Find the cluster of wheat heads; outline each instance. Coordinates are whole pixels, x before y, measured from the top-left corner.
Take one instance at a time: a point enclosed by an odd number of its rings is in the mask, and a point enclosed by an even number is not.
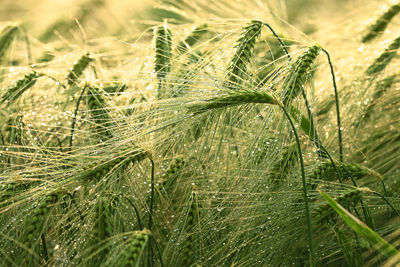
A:
[[[378,233],[396,244],[398,196],[399,132],[393,125],[399,107],[398,72],[395,67],[397,43],[396,37],[386,46],[377,46],[382,54],[370,59],[372,65],[354,73],[354,79],[339,85],[340,110],[343,115],[343,157],[339,150],[335,98],[329,64],[320,45],[280,36],[291,36],[289,31],[283,35],[270,32],[267,24],[257,20],[242,21],[224,19],[185,25],[174,25],[166,22],[147,30],[128,48],[111,37],[88,41],[86,48],[45,46],[33,41],[33,66],[21,56],[18,66],[10,63],[8,49],[25,42],[18,36],[10,38],[10,25],[5,25],[0,41],[4,40],[1,82],[2,101],[0,215],[0,260],[2,265],[51,266],[280,266],[325,264],[359,266],[369,263],[382,264],[385,260],[368,240],[351,230],[319,195],[318,190],[324,191]],[[373,99],[357,105],[356,92],[367,94]],[[313,95],[317,87],[328,87],[330,92],[317,97]],[[52,49],[52,58],[42,59]],[[339,68],[335,76],[343,76]],[[353,60],[342,58],[349,65]]]

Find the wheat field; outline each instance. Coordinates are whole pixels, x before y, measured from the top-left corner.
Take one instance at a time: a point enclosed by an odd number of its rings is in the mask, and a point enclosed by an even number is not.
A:
[[[400,169],[400,1],[290,0],[207,1],[163,0],[148,2],[121,0],[85,0],[63,1],[2,0],[0,14],[0,266],[343,266],[396,266],[400,265]]]

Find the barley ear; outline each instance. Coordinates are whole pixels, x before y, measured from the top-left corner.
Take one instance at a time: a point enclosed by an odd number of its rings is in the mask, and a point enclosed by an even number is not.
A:
[[[8,50],[8,49],[15,38],[17,33],[18,33],[19,26],[17,25],[7,25],[2,31],[0,34],[0,64],[4,63],[5,59],[5,55]]]
[[[253,53],[257,38],[260,36],[261,32],[262,25],[262,21],[252,20],[248,26],[244,27],[243,32],[237,41],[236,47],[236,51],[234,55],[228,68],[228,76],[227,74],[228,86],[231,88],[235,88],[235,85],[240,84],[242,80],[246,77],[247,73],[247,66],[253,54]]]
[[[171,32],[165,24],[156,28],[155,29],[155,61],[154,70],[157,76],[158,82],[158,98],[161,98],[165,96],[164,87],[165,80],[171,68],[171,58],[172,36]]]
[[[0,103],[0,105],[6,102],[8,107],[10,105],[17,100],[19,96],[23,94],[26,90],[34,86],[37,80],[43,74],[39,74],[35,71],[25,75],[23,79],[18,80],[15,85],[7,89],[7,90],[1,98]]]
[[[92,86],[86,85],[87,91],[86,100],[89,111],[91,115],[91,120],[94,122],[96,131],[95,132],[100,138],[103,142],[109,139],[113,136],[113,127],[116,127],[112,124],[113,120],[109,114],[107,108],[107,106],[103,91],[98,88]]]
[[[206,23],[195,28],[193,32],[188,36],[186,37],[184,41],[180,42],[178,46],[177,47],[178,52],[181,54],[185,53],[186,52],[198,42],[202,37],[202,36],[208,32],[208,27]]]
[[[250,91],[243,90],[233,92],[226,95],[205,100],[203,103],[199,103],[193,104],[188,105],[188,109],[189,113],[198,114],[211,110],[246,104],[253,103],[260,103],[276,105],[281,105],[281,103],[273,96],[263,91]]]
[[[188,213],[185,224],[186,239],[184,243],[184,247],[182,251],[183,257],[182,261],[184,266],[190,266],[194,263],[195,259],[195,229],[199,222],[199,213],[198,192],[196,186],[194,185],[191,192],[190,201],[190,205],[188,208]]]
[[[296,163],[298,160],[298,154],[296,141],[284,147],[280,155],[278,160],[274,163],[271,170],[269,174],[269,177],[273,183],[277,184],[281,184],[287,176],[292,168]]]
[[[125,248],[119,256],[118,261],[118,266],[122,266],[137,267],[141,266],[141,260],[144,253],[145,248],[149,241],[150,231],[146,229],[136,232],[130,237],[126,243]]]
[[[325,203],[316,208],[313,213],[315,218],[321,223],[328,223],[335,219],[337,214],[334,211],[328,203]],[[356,189],[350,190],[348,191],[343,194],[335,199],[336,202],[343,206],[344,205],[353,204],[355,205],[362,200],[362,194],[363,190],[358,188],[354,188]]]
[[[392,42],[378,58],[376,58],[372,65],[369,66],[365,73],[367,75],[375,75],[381,72],[388,66],[392,59],[396,56],[397,52],[397,51],[400,47],[400,37],[398,37]]]
[[[375,23],[369,26],[367,32],[362,38],[362,42],[365,43],[370,41],[374,39],[378,36],[384,31],[395,15],[397,15],[400,11],[400,4],[394,4],[383,14],[375,21]]]
[[[75,63],[71,70],[68,74],[67,77],[68,85],[70,86],[74,85],[82,74],[83,72],[93,60],[93,59],[89,53],[84,54],[86,55],[81,56],[81,57],[76,64]]]
[[[44,226],[52,205],[57,201],[58,197],[58,193],[52,193],[44,198],[32,211],[32,216],[28,216],[26,222],[26,227],[25,229],[26,233],[22,237],[21,243],[26,247],[32,250],[32,249],[36,247],[39,242],[39,238],[42,233]],[[24,261],[29,261],[30,258],[25,250],[23,254]]]
[[[292,73],[290,74],[283,87],[285,91],[283,92],[282,101],[285,106],[288,106],[300,93],[306,81],[307,75],[310,71],[312,66],[321,50],[321,46],[315,45],[310,47],[302,54],[301,54],[292,67],[293,69]]]

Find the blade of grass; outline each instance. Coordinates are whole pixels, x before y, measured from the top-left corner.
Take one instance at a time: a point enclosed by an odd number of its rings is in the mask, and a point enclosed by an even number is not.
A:
[[[346,223],[350,227],[358,234],[364,238],[376,249],[383,255],[389,259],[396,257],[400,257],[400,252],[384,239],[370,228],[354,216],[332,198],[325,193],[321,191],[319,192],[329,204],[342,218]]]

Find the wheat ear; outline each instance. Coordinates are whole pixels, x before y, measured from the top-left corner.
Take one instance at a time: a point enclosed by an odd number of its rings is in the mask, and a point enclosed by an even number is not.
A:
[[[113,136],[113,126],[112,121],[113,121],[111,117],[107,111],[107,105],[104,97],[104,93],[98,88],[86,85],[86,89],[87,87],[86,101],[89,111],[91,115],[91,119],[95,124],[96,132],[100,137],[102,141],[106,141]]]
[[[190,201],[190,205],[188,208],[188,213],[184,228],[186,233],[186,239],[184,243],[184,247],[182,251],[182,255],[183,257],[182,262],[184,266],[190,266],[194,263],[195,253],[195,236],[194,232],[199,221],[199,211],[198,196],[198,192],[196,186],[194,185],[191,192]]]
[[[299,57],[296,61],[293,66],[293,71],[289,77],[284,87],[286,91],[284,93],[282,97],[282,101],[286,107],[298,96],[302,89],[306,81],[307,76],[314,62],[322,49],[319,46],[315,45],[310,47],[302,54]]]
[[[195,114],[199,114],[211,110],[222,108],[250,103],[263,103],[275,105],[280,105],[280,102],[276,98],[269,94],[263,91],[248,91],[243,90],[239,91],[232,92],[224,96],[217,97],[206,100],[202,103],[192,104],[188,105],[188,112]]]
[[[384,70],[391,61],[395,56],[397,53],[397,49],[399,49],[400,47],[400,37],[398,37],[392,42],[378,58],[376,58],[372,65],[367,68],[366,73],[365,71],[366,75],[375,75]]]
[[[373,24],[368,27],[368,31],[362,38],[362,42],[365,43],[370,41],[374,39],[378,36],[384,31],[395,15],[397,15],[400,11],[400,4],[394,4],[383,14],[376,20],[374,24]]]
[[[269,174],[269,178],[270,178],[272,182],[277,184],[281,183],[284,179],[289,173],[290,169],[295,165],[298,159],[298,157],[297,144],[294,142],[284,147],[279,157],[279,158],[274,164]]]
[[[158,83],[158,99],[162,98],[165,94],[164,90],[163,85],[167,76],[170,71],[171,67],[171,61],[172,53],[171,55],[172,40],[172,36],[171,32],[167,27],[167,25],[163,24],[165,25],[159,26],[155,29],[155,37],[156,35],[155,44],[155,59],[154,70],[157,75]]]
[[[229,82],[229,87],[234,88],[236,84],[240,83],[243,78],[247,75],[247,65],[251,59],[257,38],[260,36],[261,32],[262,25],[262,21],[252,20],[249,25],[245,27],[243,32],[237,41],[236,50],[234,55],[228,68],[228,72],[227,79]]]
[[[4,58],[6,53],[8,50],[8,49],[15,38],[19,28],[17,25],[9,25],[5,27],[0,34],[0,64],[4,62]]]
[[[181,42],[179,44],[177,48],[180,54],[181,52],[181,54],[185,53],[199,41],[202,37],[202,36],[208,32],[208,27],[206,23],[195,28],[192,33],[188,36]]]
[[[32,216],[28,216],[26,223],[25,233],[22,237],[22,244],[29,249],[33,249],[39,242],[40,235],[41,235],[47,218],[51,208],[51,205],[57,201],[58,195],[59,194],[53,193],[44,198],[33,210]],[[25,250],[23,254],[24,261],[29,261],[28,253]]]
[[[149,240],[150,233],[148,229],[144,229],[144,230],[136,232],[132,235],[126,243],[125,248],[119,256],[118,263],[119,264],[115,266],[134,267],[139,267],[141,262],[142,257],[144,253],[145,248]]]
[[[68,73],[67,78],[68,84],[69,86],[74,85],[79,78],[82,74],[83,72],[93,60],[93,59],[89,53],[87,53],[82,56],[72,68],[70,72]]]
[[[7,106],[11,105],[14,101],[28,89],[32,87],[36,82],[39,77],[43,74],[39,74],[35,71],[34,71],[30,73],[25,75],[24,78],[17,81],[15,86],[8,88],[7,90],[2,97],[0,101],[0,104],[7,102]]]
[[[355,206],[358,202],[362,200],[362,195],[363,189],[361,188],[356,188],[352,190],[350,190],[334,200],[338,202],[341,206],[346,205],[353,203],[354,203]],[[320,222],[322,223],[326,223],[330,221],[334,218],[335,218],[336,213],[334,211],[328,203],[321,205],[315,209],[313,213],[315,218]]]

